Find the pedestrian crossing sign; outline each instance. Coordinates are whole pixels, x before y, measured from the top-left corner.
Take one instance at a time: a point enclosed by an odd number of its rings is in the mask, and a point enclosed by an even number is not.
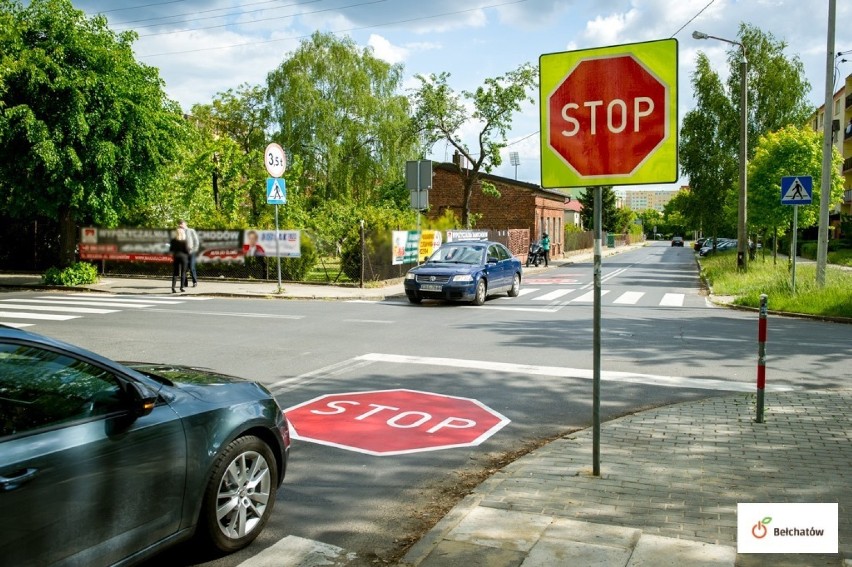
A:
[[[267,200],[267,204],[283,205],[286,204],[286,184],[284,178],[277,178],[271,177],[267,179],[266,190]]]
[[[781,204],[786,205],[808,205],[812,203],[812,189],[813,185],[811,176],[787,176],[782,178],[781,183]]]

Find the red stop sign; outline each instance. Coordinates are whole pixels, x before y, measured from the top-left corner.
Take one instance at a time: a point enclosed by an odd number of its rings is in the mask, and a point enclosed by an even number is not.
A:
[[[291,425],[291,436],[298,439],[379,456],[401,454],[457,447],[478,445],[510,422],[507,418],[476,400],[433,393],[402,389],[385,390],[324,395],[284,410]]]
[[[548,144],[566,163],[582,177],[631,175],[667,138],[667,86],[631,54],[611,57],[600,57],[581,60],[547,98],[549,127]]]

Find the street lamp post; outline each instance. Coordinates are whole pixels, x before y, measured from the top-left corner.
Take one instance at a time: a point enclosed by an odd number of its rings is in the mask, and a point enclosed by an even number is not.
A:
[[[737,240],[737,265],[739,271],[747,271],[748,255],[747,210],[747,129],[748,123],[747,100],[747,60],[745,46],[739,42],[706,34],[695,30],[692,34],[693,39],[714,39],[738,46],[742,55],[741,65],[740,138],[739,196],[738,205]]]

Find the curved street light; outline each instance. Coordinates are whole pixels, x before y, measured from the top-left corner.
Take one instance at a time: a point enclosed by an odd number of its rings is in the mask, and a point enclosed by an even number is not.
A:
[[[713,39],[738,46],[742,55],[741,67],[740,138],[740,157],[738,214],[737,231],[737,266],[739,271],[746,271],[748,259],[747,210],[747,105],[747,59],[745,46],[740,42],[707,34],[699,31],[693,31],[692,36],[695,40]]]

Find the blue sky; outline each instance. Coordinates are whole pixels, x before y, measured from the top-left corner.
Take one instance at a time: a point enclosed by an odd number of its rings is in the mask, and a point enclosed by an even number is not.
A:
[[[140,35],[135,48],[140,60],[159,69],[169,95],[188,110],[193,104],[209,102],[216,93],[246,82],[258,85],[306,36],[317,30],[351,36],[360,46],[371,46],[378,57],[404,65],[405,89],[416,87],[415,74],[450,72],[450,84],[457,90],[474,90],[485,78],[496,76],[525,62],[537,63],[540,54],[673,37],[679,39],[679,117],[683,116],[693,104],[689,81],[698,49],[705,52],[719,71],[725,73],[726,43],[693,40],[692,30],[734,39],[740,22],[749,22],[787,42],[787,55],[799,55],[812,88],[807,99],[816,107],[824,100],[828,0],[350,0],[124,0],[76,0],[75,6],[89,14],[102,12],[115,30],[134,28]],[[516,175],[507,154],[515,150],[519,155],[518,179],[539,183],[538,105],[528,104],[515,116],[502,166],[494,172],[509,177]],[[852,1],[837,0],[836,51],[852,50]],[[852,52],[847,63],[838,62],[839,76],[837,87],[852,70]],[[449,161],[450,150],[439,142],[430,157]],[[678,183],[658,188],[674,188],[689,180],[682,178]],[[471,136],[479,130],[472,124],[466,135]]]

